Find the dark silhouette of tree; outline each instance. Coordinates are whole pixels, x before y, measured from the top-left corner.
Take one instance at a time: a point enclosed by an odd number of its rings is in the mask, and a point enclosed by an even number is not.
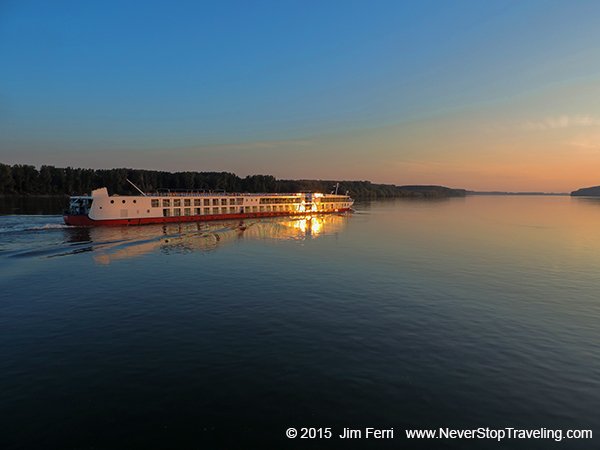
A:
[[[143,190],[151,192],[159,189],[240,192],[264,192],[268,193],[310,191],[328,193],[333,192],[338,181],[334,180],[278,180],[270,175],[253,175],[242,178],[230,172],[169,172],[121,168],[107,169],[58,168],[44,164],[38,171],[33,165],[8,165],[0,163],[0,195],[79,195],[87,193],[98,187],[107,187],[109,192],[124,195],[138,193],[126,180],[129,179]],[[348,192],[355,198],[417,197],[431,198],[466,195],[466,191],[459,189],[451,189],[439,186],[399,186],[388,184],[375,184],[368,181],[339,181],[338,193],[343,194]]]

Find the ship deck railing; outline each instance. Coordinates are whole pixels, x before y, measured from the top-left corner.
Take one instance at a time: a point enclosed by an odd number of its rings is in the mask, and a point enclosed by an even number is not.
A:
[[[292,197],[302,195],[298,193],[233,193],[223,192],[201,191],[171,191],[169,192],[159,192],[147,193],[146,196],[157,197],[172,197],[177,196],[181,197],[188,196],[225,196],[229,197],[250,196],[285,196]]]
[[[305,196],[308,192],[286,193],[236,193],[208,191],[166,191],[164,192],[153,192],[145,193],[145,197],[190,197],[194,196],[199,197],[235,197],[248,196],[257,197],[261,196],[294,197]],[[94,197],[90,195],[71,195],[70,198],[92,199]],[[349,195],[341,194],[332,194],[328,193],[322,195],[345,197],[349,197]],[[133,195],[126,195],[114,194],[110,197],[128,197]]]
[[[158,192],[146,193],[146,196],[151,197],[174,197],[197,196],[209,196],[216,197],[214,196],[222,197],[220,196],[229,197],[252,196],[270,196],[293,197],[304,196],[307,193],[301,192],[303,193],[234,193],[222,192],[200,191],[171,191],[169,192]],[[344,197],[348,195],[341,194],[336,194],[338,196]],[[323,194],[330,196],[335,194]]]

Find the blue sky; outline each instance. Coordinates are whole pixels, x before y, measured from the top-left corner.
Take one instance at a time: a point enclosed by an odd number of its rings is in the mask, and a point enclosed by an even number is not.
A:
[[[227,170],[240,174],[267,173],[280,177],[303,178],[365,179],[393,183],[436,182],[470,188],[539,188],[559,190],[584,184],[594,175],[584,169],[600,161],[594,150],[600,117],[596,100],[599,75],[600,4],[593,2],[426,2],[299,2],[175,2],[149,1],[57,2],[9,1],[0,4],[0,162],[102,167],[132,167],[175,170]],[[573,157],[574,142],[586,142],[585,163],[566,174],[555,174],[560,160]],[[550,150],[555,165],[535,165],[542,148]],[[567,124],[547,130],[534,124]],[[505,176],[514,161],[515,175]]]

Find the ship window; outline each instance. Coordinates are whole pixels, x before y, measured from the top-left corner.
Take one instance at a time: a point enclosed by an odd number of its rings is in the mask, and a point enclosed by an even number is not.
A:
[[[189,199],[184,199],[184,206],[191,206],[191,200]]]
[[[174,216],[181,216],[181,209],[179,208],[175,208],[174,211]]]
[[[210,199],[204,199],[203,201],[203,205],[205,206],[209,206],[210,204]]]
[[[219,205],[219,200],[217,199],[213,199],[212,202],[213,206],[215,206]]]
[[[256,206],[252,206],[252,210],[253,212],[257,212],[258,211],[258,207]]]
[[[166,217],[170,216],[170,209],[166,208],[164,209],[163,210],[163,216]]]
[[[194,199],[194,206],[201,206],[201,200],[199,199]]]
[[[125,204],[126,202],[126,200],[122,200],[122,203]]]
[[[163,205],[163,207],[170,207],[170,199],[163,199],[162,203]]]
[[[236,208],[234,207],[230,207],[229,210],[230,213],[234,213],[236,212]]]
[[[194,214],[196,215],[200,215],[201,213],[201,208],[195,208],[194,210]]]
[[[133,201],[134,205],[136,202],[135,198]]]
[[[204,214],[210,214],[210,208],[204,208],[203,211],[204,209]]]
[[[184,215],[186,216],[190,216],[191,214],[191,208],[185,208],[184,211]]]
[[[226,207],[222,207],[221,209],[221,213],[224,214],[228,213],[227,212],[227,208]]]
[[[218,207],[214,207],[212,208],[213,214],[217,214],[219,213],[219,209]]]
[[[243,205],[243,203],[244,199],[242,198],[237,198],[236,200],[236,204],[239,205]]]
[[[113,204],[114,204],[114,200],[111,200],[110,203]]]
[[[181,206],[181,199],[174,199],[173,206],[177,207],[180,206]]]
[[[227,205],[227,199],[221,199],[221,205]]]
[[[159,207],[159,200],[157,199],[152,199],[151,202],[151,207]]]

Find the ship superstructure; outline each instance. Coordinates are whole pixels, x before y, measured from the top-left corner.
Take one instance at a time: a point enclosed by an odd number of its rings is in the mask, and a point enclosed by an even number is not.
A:
[[[162,192],[147,194],[138,189],[141,194],[136,196],[109,195],[107,188],[95,189],[89,196],[71,196],[68,210],[63,217],[66,225],[83,226],[103,225],[108,226],[136,225],[158,223],[186,222],[298,215],[344,212],[350,210],[355,201],[347,195],[333,193],[329,194],[308,192],[278,194],[270,193],[257,194],[251,193],[187,192]]]

